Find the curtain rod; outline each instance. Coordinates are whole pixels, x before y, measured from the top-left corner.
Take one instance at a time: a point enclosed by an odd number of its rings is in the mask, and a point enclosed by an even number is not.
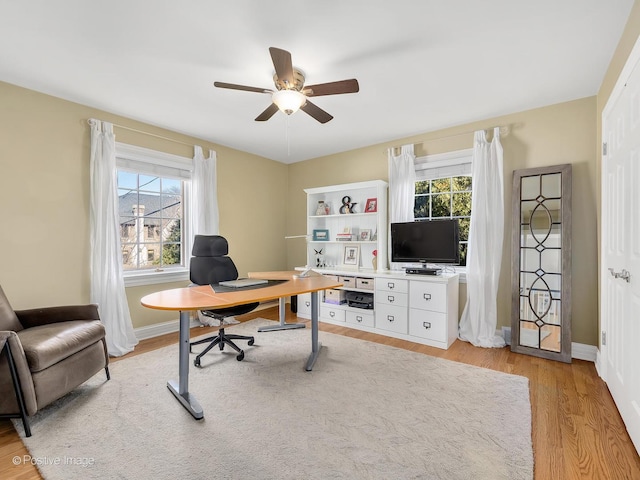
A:
[[[165,140],[190,147],[194,147],[194,144],[184,142],[160,135],[147,132],[122,125],[114,123],[112,123],[113,126],[122,129],[146,135]],[[87,123],[91,124],[92,119],[87,119]]]
[[[447,139],[470,134],[474,133],[479,130],[492,130],[499,127],[501,136],[507,136],[510,131],[510,126],[500,126],[496,125],[498,126],[493,126],[482,129],[474,130],[470,130],[454,134],[422,140],[420,140],[410,143],[414,145],[422,144],[428,141],[434,141]],[[402,145],[395,145],[388,148],[392,149],[401,148],[404,144]]]

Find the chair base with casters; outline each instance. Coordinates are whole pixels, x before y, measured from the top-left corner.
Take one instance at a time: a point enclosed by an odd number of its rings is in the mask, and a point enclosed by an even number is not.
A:
[[[253,336],[230,334],[225,333],[224,319],[228,317],[231,310],[233,310],[234,316],[254,310],[258,306],[258,302],[246,305],[233,307],[228,309],[221,309],[213,311],[202,311],[204,315],[214,318],[220,322],[220,327],[216,335],[190,343],[190,353],[192,353],[192,346],[206,343],[210,343],[204,350],[197,355],[194,361],[194,366],[201,367],[201,358],[217,345],[220,351],[224,350],[225,345],[228,345],[238,353],[236,359],[241,362],[244,358],[244,351],[233,342],[233,340],[248,340],[248,345],[251,346],[254,344],[255,340]]]

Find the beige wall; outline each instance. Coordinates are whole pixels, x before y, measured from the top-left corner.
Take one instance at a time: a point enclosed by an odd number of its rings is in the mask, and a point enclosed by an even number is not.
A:
[[[90,137],[87,118],[96,118],[204,147],[205,152],[213,148],[217,153],[221,233],[229,239],[231,252],[242,275],[251,270],[281,270],[287,262],[283,234],[285,222],[284,212],[287,186],[287,165],[147,125],[84,106],[0,82],[0,202],[4,229],[0,239],[1,262],[0,283],[15,309],[52,305],[89,302],[89,159]],[[176,313],[154,311],[140,307],[139,299],[147,293],[183,284],[163,284],[131,288],[127,291],[134,327],[176,319]],[[115,132],[118,141],[188,157],[193,157],[194,148],[116,127]],[[274,215],[264,215],[265,204]]]
[[[596,237],[596,163],[595,154],[596,120],[596,97],[590,97],[574,101],[490,119],[449,129],[433,132],[291,165],[289,169],[289,188],[287,230],[289,234],[305,232],[305,199],[303,188],[375,179],[388,180],[386,151],[388,147],[415,142],[417,155],[432,154],[472,147],[473,130],[490,128],[497,125],[509,127],[510,131],[502,140],[504,151],[505,203],[508,207],[505,213],[505,244],[498,298],[498,326],[510,325],[511,285],[510,247],[511,241],[511,179],[513,170],[567,163],[573,164],[573,262],[572,267],[573,315],[572,332],[573,342],[597,345],[597,260]],[[289,267],[305,264],[304,244],[291,244],[287,261]],[[466,289],[463,284],[459,304],[461,313],[466,299]]]

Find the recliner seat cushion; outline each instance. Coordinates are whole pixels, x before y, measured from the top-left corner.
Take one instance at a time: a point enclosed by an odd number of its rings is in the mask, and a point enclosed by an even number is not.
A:
[[[89,321],[76,320],[72,321],[62,322],[34,327],[17,332],[23,347],[31,372],[39,372],[53,365],[99,341],[105,336],[105,330],[103,324],[97,320]]]

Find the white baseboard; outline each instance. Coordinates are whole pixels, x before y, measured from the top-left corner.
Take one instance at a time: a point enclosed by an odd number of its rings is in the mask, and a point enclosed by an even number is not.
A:
[[[179,318],[165,322],[164,322],[136,328],[134,329],[134,333],[139,341],[179,331]],[[255,311],[257,311],[279,305],[277,302],[265,302],[257,307]],[[197,319],[192,318],[190,322],[190,328],[203,326]]]

